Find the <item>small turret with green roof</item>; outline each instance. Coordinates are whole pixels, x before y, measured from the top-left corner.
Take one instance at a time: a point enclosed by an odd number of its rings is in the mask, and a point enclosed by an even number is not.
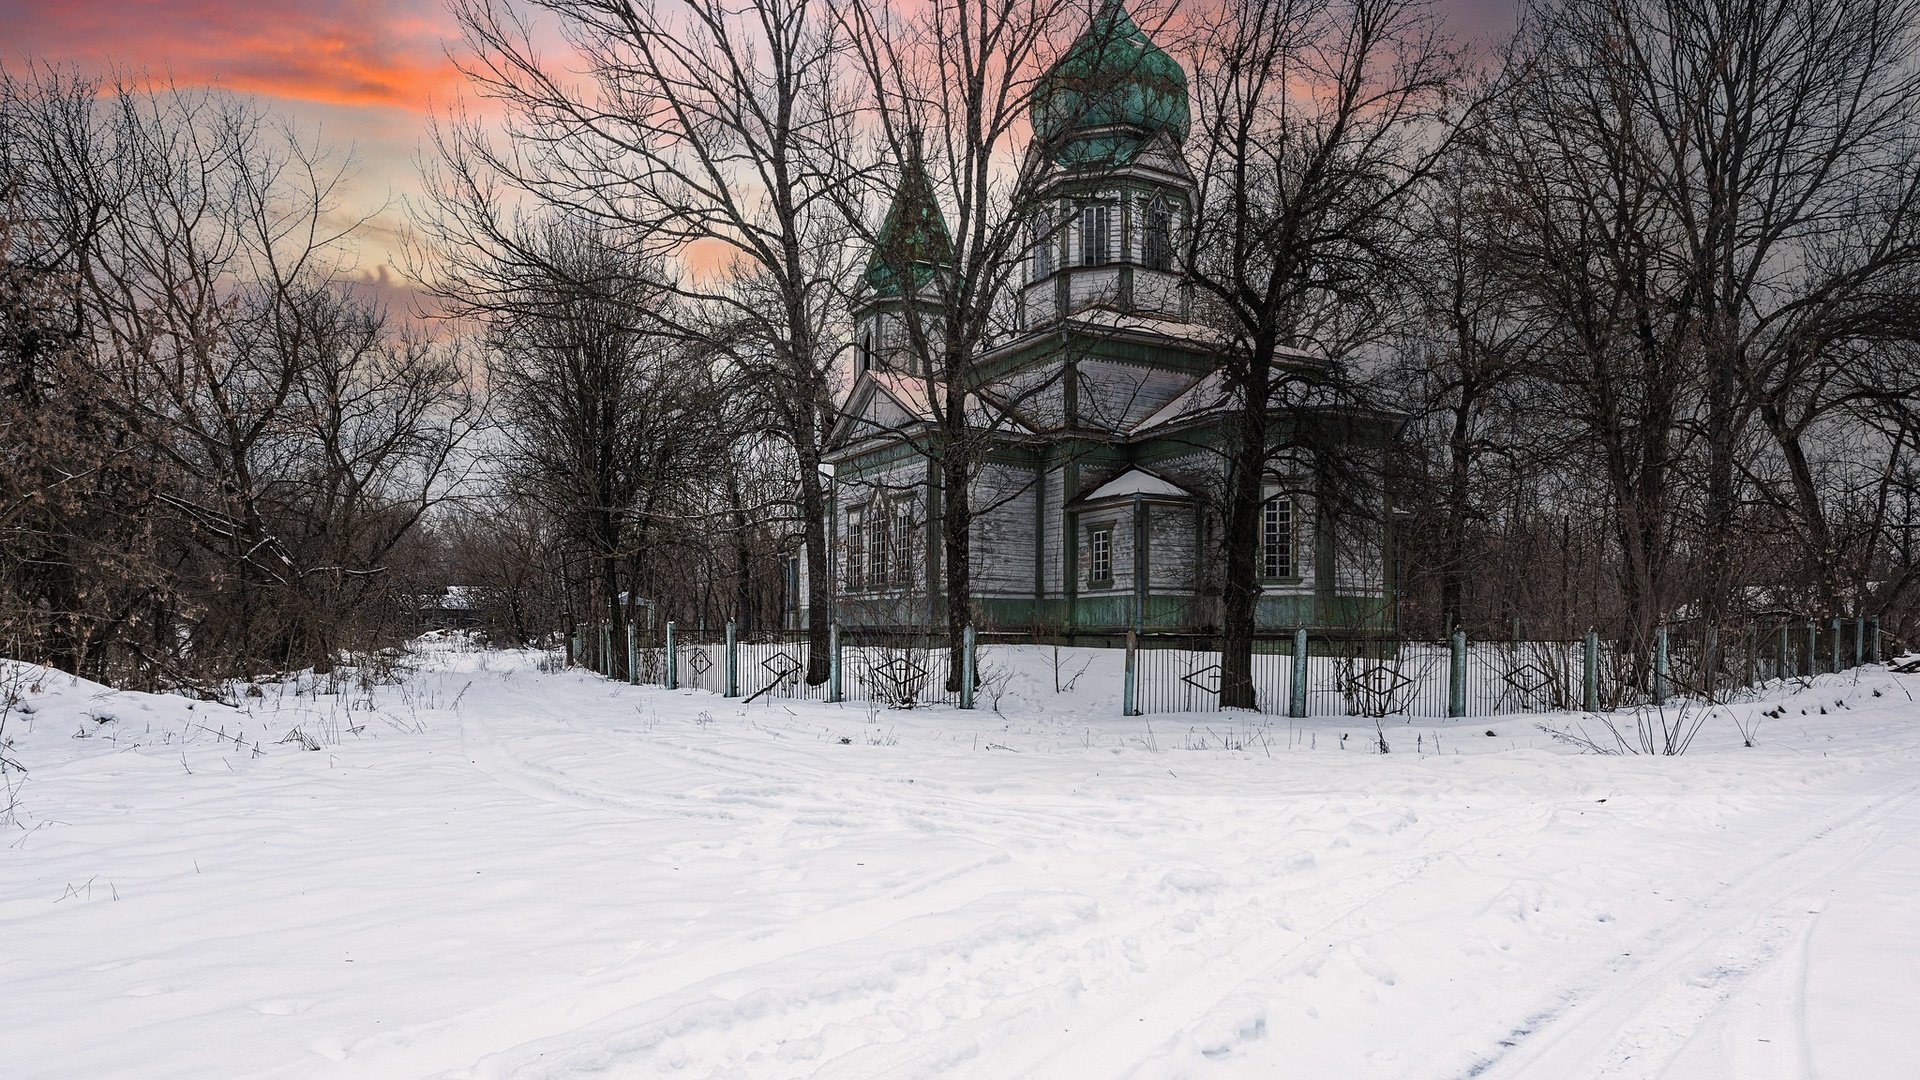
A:
[[[952,265],[952,240],[915,140],[902,167],[899,186],[878,234],[863,278],[873,299],[900,297],[902,280],[910,278],[915,290],[931,282],[935,269]]]
[[[1134,23],[1121,0],[1107,0],[1086,29],[1038,83],[1031,112],[1034,135],[1062,164],[1115,163],[1130,159],[1158,134],[1167,133],[1179,144],[1189,132],[1190,114],[1187,77],[1183,68]]]

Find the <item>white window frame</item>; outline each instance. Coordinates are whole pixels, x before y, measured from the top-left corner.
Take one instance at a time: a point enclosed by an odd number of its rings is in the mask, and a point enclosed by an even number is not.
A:
[[[1080,215],[1079,253],[1081,266],[1095,267],[1108,265],[1112,260],[1112,206],[1104,202],[1093,202],[1083,205]]]
[[[865,509],[857,507],[848,509],[846,523],[846,566],[844,577],[848,591],[858,591],[863,588],[866,567],[865,562],[866,556]]]
[[[1033,242],[1032,265],[1033,280],[1037,281],[1049,276],[1054,272],[1055,247],[1058,242],[1056,231],[1044,215],[1032,225]]]
[[[911,544],[912,536],[912,504],[910,500],[903,499],[892,503],[888,517],[891,529],[889,540],[891,546],[890,569],[894,583],[903,586],[911,584],[913,571]]]
[[[1261,577],[1268,580],[1291,579],[1298,576],[1296,550],[1293,494],[1285,492],[1269,496],[1262,505],[1262,517]]]
[[[1109,585],[1113,583],[1113,528],[1110,524],[1090,528],[1089,533],[1088,579],[1090,584]]]
[[[867,579],[871,588],[878,589],[885,588],[890,582],[890,523],[888,519],[886,502],[877,499],[869,508],[866,516],[869,533],[867,539]]]

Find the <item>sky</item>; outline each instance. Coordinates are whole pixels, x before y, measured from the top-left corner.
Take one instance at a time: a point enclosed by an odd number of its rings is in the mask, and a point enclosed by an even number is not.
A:
[[[169,77],[183,86],[213,85],[259,97],[267,109],[292,119],[333,146],[350,151],[358,165],[351,189],[344,193],[342,212],[371,219],[361,232],[357,274],[378,285],[400,283],[399,231],[405,223],[401,199],[417,188],[416,171],[429,115],[444,111],[462,95],[461,79],[448,57],[459,35],[444,0],[0,0],[0,62],[15,63],[28,58],[97,72],[108,67]],[[1480,33],[1510,25],[1518,0],[1438,0],[1461,33]]]

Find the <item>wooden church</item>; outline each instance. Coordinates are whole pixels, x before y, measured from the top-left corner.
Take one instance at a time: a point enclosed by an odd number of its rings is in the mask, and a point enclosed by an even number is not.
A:
[[[1220,334],[1206,324],[1175,256],[1175,243],[1196,209],[1196,185],[1180,151],[1190,123],[1186,73],[1133,23],[1118,1],[1108,3],[1047,77],[1032,109],[1036,146],[1051,147],[1041,193],[1049,212],[1032,227],[1010,332],[977,358],[978,385],[969,412],[985,450],[972,482],[971,568],[976,621],[984,629],[1102,637],[1126,630],[1208,632],[1219,625],[1219,492],[1223,489],[1225,396],[1216,368]],[[940,390],[905,346],[903,289],[912,289],[876,252],[854,307],[857,375],[827,458],[833,470],[834,619],[847,626],[925,626],[943,623],[938,439],[931,410]],[[1381,632],[1393,626],[1391,515],[1380,490],[1378,460],[1398,418],[1347,410],[1334,415],[1294,409],[1276,417],[1261,525],[1259,622],[1266,627]],[[944,251],[945,226],[925,172],[909,163],[875,246],[909,242]],[[1341,499],[1328,498],[1328,439],[1344,462]],[[1326,362],[1305,354],[1286,357],[1295,375],[1310,381]],[[790,595],[805,603],[804,560],[794,560]]]

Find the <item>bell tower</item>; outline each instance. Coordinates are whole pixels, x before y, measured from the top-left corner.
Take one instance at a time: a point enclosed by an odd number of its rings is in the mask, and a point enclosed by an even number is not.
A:
[[[900,183],[878,234],[851,311],[855,324],[855,375],[868,371],[926,374],[921,353],[915,347],[912,323],[918,323],[923,343],[934,345],[942,332],[944,305],[952,263],[951,239],[915,139],[901,170]]]
[[[1191,122],[1186,72],[1131,20],[1121,0],[1107,0],[1088,27],[1042,78],[1032,106],[1033,153],[1045,155],[1047,171],[1030,225],[1019,312],[1029,330],[1093,309],[1182,322],[1190,317],[1191,289],[1180,267],[1180,240],[1195,213],[1196,186],[1180,152]]]

